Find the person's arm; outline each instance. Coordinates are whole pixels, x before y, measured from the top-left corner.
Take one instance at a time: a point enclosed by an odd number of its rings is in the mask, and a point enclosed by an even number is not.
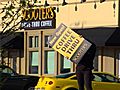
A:
[[[74,63],[77,64],[79,63],[75,60],[72,60],[67,57],[66,56],[67,60],[69,60]]]

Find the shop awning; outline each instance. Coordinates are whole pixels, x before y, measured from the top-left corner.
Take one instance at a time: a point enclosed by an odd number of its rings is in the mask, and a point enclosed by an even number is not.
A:
[[[90,40],[96,44],[98,46],[120,46],[120,38],[119,40],[120,36],[120,28],[116,27],[96,27],[98,28],[93,28],[79,29],[72,29],[79,34],[81,34],[86,38]]]
[[[0,37],[0,48],[13,49],[23,49],[24,47],[24,33],[22,32],[18,32],[8,35],[4,36],[4,38],[1,34]]]

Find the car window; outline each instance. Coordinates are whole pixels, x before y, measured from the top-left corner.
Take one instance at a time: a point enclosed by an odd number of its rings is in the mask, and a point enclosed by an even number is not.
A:
[[[94,75],[94,77],[93,81],[100,81],[98,82],[102,81],[102,78],[96,75]],[[74,80],[77,80],[77,77],[75,76],[70,79]]]
[[[97,75],[93,74],[94,76],[93,82],[94,81],[100,81],[98,82],[102,81],[102,77],[101,77]],[[77,77],[75,76],[70,79],[74,80],[77,80]]]
[[[98,79],[102,82],[117,82],[118,81],[117,78],[114,77],[114,76],[107,74],[101,73],[97,73],[93,76],[98,77],[94,79],[97,79],[95,81],[99,80]]]
[[[3,68],[0,68],[0,73],[3,73],[6,74],[4,73],[9,74],[12,76],[16,75],[15,74],[12,69],[11,69],[7,67]]]
[[[5,70],[4,68],[2,72],[5,73],[13,73],[13,71],[11,69],[7,68],[5,68]]]
[[[110,82],[117,82],[118,81],[117,78],[116,78],[111,75],[105,74],[106,79]]]
[[[96,75],[94,75],[94,79],[92,80],[100,82],[102,81],[102,78],[100,76]]]
[[[55,76],[57,78],[69,78],[71,76],[75,75],[75,73],[65,73],[67,74],[63,74]]]

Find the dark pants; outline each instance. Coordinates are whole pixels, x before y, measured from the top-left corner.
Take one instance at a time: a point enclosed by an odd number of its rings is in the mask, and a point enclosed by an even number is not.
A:
[[[84,90],[84,84],[86,89],[87,90],[92,90],[92,71],[90,69],[87,69],[83,70],[76,70],[76,74],[78,82],[79,90]]]

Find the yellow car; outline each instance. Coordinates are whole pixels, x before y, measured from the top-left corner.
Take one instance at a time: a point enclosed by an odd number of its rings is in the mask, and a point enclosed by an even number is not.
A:
[[[77,78],[76,77],[75,73],[67,73],[65,74],[59,75],[52,77],[41,77],[38,82],[36,86],[35,85],[35,90],[78,90]],[[94,78],[92,82],[92,84],[93,90],[120,90],[120,82],[118,78],[108,73],[100,72],[93,72]]]

